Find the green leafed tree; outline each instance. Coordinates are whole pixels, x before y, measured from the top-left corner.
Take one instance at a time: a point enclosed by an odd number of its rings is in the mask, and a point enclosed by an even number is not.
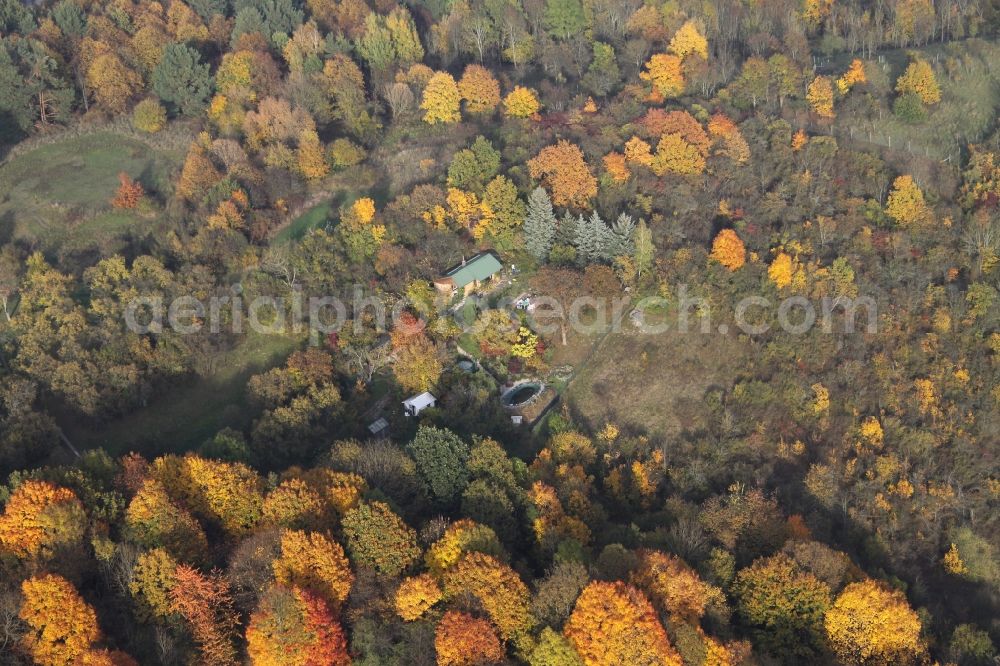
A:
[[[174,43],[165,48],[162,59],[154,71],[152,77],[153,90],[160,99],[185,116],[194,116],[201,112],[204,108],[212,86],[212,78],[207,64],[202,63],[199,52],[193,48],[184,44]]]
[[[546,0],[544,16],[545,26],[550,34],[559,39],[566,39],[583,31],[587,23],[582,4],[580,0]]]
[[[471,147],[456,152],[448,169],[448,185],[481,194],[486,186],[499,172],[501,157],[499,152],[493,146],[491,142],[482,136],[477,136]]]
[[[412,441],[407,445],[407,449],[416,462],[418,471],[423,478],[431,496],[441,505],[449,505],[457,498],[468,483],[468,472],[466,466],[469,456],[469,445],[450,430],[427,426],[422,426]]]

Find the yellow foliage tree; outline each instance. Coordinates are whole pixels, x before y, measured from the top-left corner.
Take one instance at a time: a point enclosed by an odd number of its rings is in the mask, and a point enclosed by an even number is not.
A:
[[[910,63],[904,73],[897,80],[895,88],[898,93],[903,94],[911,93],[917,95],[924,104],[934,104],[940,101],[940,89],[931,65],[926,60],[917,60]]]
[[[718,262],[731,271],[736,271],[744,265],[746,257],[745,245],[733,229],[723,229],[714,239],[710,258]]]
[[[654,92],[665,98],[677,97],[683,93],[685,88],[685,81],[682,68],[682,60],[678,56],[669,54],[655,54],[646,62],[644,71],[640,72],[640,77],[653,85]]]
[[[902,175],[895,179],[886,204],[886,212],[893,220],[904,226],[928,221],[932,215],[924,197],[923,192],[910,175]]]
[[[901,592],[888,589],[873,579],[847,585],[826,614],[824,624],[829,645],[842,662],[867,666],[881,666],[917,664],[926,653],[920,637],[921,625],[918,615],[912,610]]]
[[[189,561],[204,555],[208,549],[207,537],[200,525],[190,513],[172,501],[163,485],[155,479],[150,478],[145,480],[142,486],[129,503],[125,516],[125,535],[134,542],[146,548],[163,547],[174,556]]]
[[[833,108],[834,99],[833,96],[833,87],[829,78],[825,76],[818,76],[809,84],[806,97],[814,113],[823,118],[832,118],[835,116]]]
[[[838,90],[842,95],[846,95],[856,84],[865,83],[867,79],[863,62],[859,59],[854,59],[845,73],[837,79],[836,83]]]
[[[778,289],[783,289],[789,286],[792,282],[793,276],[795,271],[793,257],[782,250],[775,257],[769,267],[768,272],[769,279],[773,282]]]
[[[120,114],[124,112],[130,99],[142,89],[142,80],[140,76],[123,63],[121,59],[115,53],[104,53],[96,58],[90,65],[86,73],[87,84],[97,104],[107,111],[116,114]]]
[[[453,77],[448,72],[436,72],[428,82],[424,90],[420,108],[425,111],[424,121],[430,124],[459,122],[461,118],[460,110],[461,96],[459,89]]]
[[[695,55],[707,60],[708,56],[707,40],[693,21],[688,19],[675,33],[668,46],[668,51],[682,60],[691,55]]]
[[[516,86],[504,99],[503,103],[504,107],[504,114],[508,117],[528,118],[537,114],[540,108],[540,104],[535,93],[532,89],[520,86]]]
[[[442,598],[443,593],[434,577],[429,574],[423,574],[404,579],[397,590],[395,596],[395,609],[400,618],[406,621],[414,621],[421,617]]]
[[[22,643],[35,662],[41,666],[69,666],[88,651],[91,645],[101,638],[94,609],[84,601],[72,584],[60,576],[48,574],[25,580],[21,586],[23,600],[18,617],[29,627],[22,639]]]
[[[650,144],[636,136],[634,136],[627,141],[624,147],[624,155],[627,162],[635,162],[647,166],[651,166],[653,162],[653,157]]]
[[[962,559],[955,543],[951,543],[949,549],[943,558],[943,565],[946,571],[952,575],[961,576],[968,573],[968,569]]]
[[[834,0],[804,0],[802,8],[802,17],[807,26],[812,30],[817,29],[825,18],[830,14]]]
[[[497,554],[501,552],[502,548],[493,529],[467,518],[463,518],[449,525],[442,536],[430,546],[425,556],[425,562],[429,570],[435,575],[440,576],[455,566],[465,553],[472,551],[477,551]]]
[[[151,475],[162,483],[174,499],[178,500],[195,514],[218,523],[229,535],[240,535],[250,530],[260,518],[263,501],[262,480],[254,470],[243,464],[209,460],[193,454],[182,457],[166,456],[156,459],[151,466]]]
[[[668,172],[676,173],[684,175],[694,175],[703,173],[706,165],[704,157],[697,147],[686,141],[680,134],[672,133],[662,136],[657,146],[657,150],[652,160],[651,168],[656,175],[661,176]]]
[[[316,130],[307,129],[300,133],[297,151],[298,168],[303,177],[310,181],[315,181],[321,179],[329,173],[330,168],[325,158],[324,150]]]
[[[464,556],[457,565],[446,573],[443,580],[445,599],[453,599],[461,595],[471,595],[476,598],[498,630],[503,639],[507,640],[531,627],[532,621],[529,605],[530,595],[528,589],[516,572],[490,555],[479,552],[471,552]]]
[[[281,556],[273,562],[272,566],[277,582],[290,587],[294,586],[311,590],[320,596],[334,612],[338,610],[347,598],[353,583],[354,577],[343,549],[338,543],[321,533],[290,530],[284,530],[281,534]]]

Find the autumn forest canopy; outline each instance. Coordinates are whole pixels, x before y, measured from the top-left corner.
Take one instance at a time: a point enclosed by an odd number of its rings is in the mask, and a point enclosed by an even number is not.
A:
[[[0,0],[0,665],[488,666],[764,666],[786,664],[990,666],[1000,652],[1000,4],[995,0],[253,0]],[[316,326],[316,301],[340,305],[338,326]]]

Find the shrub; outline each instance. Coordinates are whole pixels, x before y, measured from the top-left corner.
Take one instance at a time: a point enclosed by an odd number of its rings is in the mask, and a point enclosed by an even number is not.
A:
[[[138,103],[133,110],[132,123],[135,129],[150,134],[160,132],[166,125],[166,112],[164,108],[157,100],[151,99],[147,99]]]
[[[923,103],[920,98],[916,93],[906,93],[897,97],[894,103],[893,110],[897,118],[906,123],[911,124],[916,124],[925,121],[927,117],[927,113]]]

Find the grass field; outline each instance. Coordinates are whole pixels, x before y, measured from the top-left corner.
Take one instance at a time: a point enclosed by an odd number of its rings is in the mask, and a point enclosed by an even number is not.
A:
[[[155,210],[171,191],[170,176],[184,156],[162,152],[138,141],[109,132],[70,136],[15,156],[0,166],[0,241],[21,239],[47,250],[54,250],[65,245],[109,249],[115,239],[131,231],[144,229],[155,223],[156,215],[114,210],[109,203],[118,187],[118,173],[124,172],[143,183]]]
[[[299,240],[309,231],[323,226],[333,215],[335,206],[333,201],[329,200],[315,206],[306,211],[281,230],[275,237],[275,243],[279,244]]]
[[[287,356],[299,346],[299,341],[281,336],[250,334],[241,345],[227,353],[218,365],[222,369],[213,376],[196,378],[191,382],[179,385],[159,395],[146,407],[121,419],[92,428],[82,427],[78,424],[62,423],[64,431],[78,449],[101,447],[114,456],[137,450],[148,457],[164,453],[179,453],[196,449],[206,440],[225,427],[247,428],[254,417],[246,402],[246,383],[251,376],[283,363]]]
[[[742,353],[742,346],[735,337],[713,334],[667,332],[654,335],[642,335],[625,323],[621,331],[609,333],[566,388],[565,396],[575,417],[595,430],[608,421],[637,434],[646,434],[658,440],[667,439],[686,429],[696,429],[704,425],[697,422],[698,405],[710,387],[729,381],[736,374]]]
[[[1000,70],[996,65],[1000,60],[1000,44],[981,40],[969,40],[949,45],[934,45],[912,51],[902,49],[884,52],[880,62],[891,86],[905,70],[910,60],[909,53],[915,52],[934,65],[941,90],[941,102],[930,108],[925,121],[911,125],[903,122],[890,112],[873,122],[869,128],[862,122],[855,127],[855,138],[867,140],[871,129],[871,142],[928,158],[957,160],[968,144],[982,140],[992,130],[996,107],[1000,105]],[[845,56],[832,64],[838,74],[846,68],[849,59]],[[849,129],[849,124],[858,122],[846,116],[839,124],[841,133]]]

